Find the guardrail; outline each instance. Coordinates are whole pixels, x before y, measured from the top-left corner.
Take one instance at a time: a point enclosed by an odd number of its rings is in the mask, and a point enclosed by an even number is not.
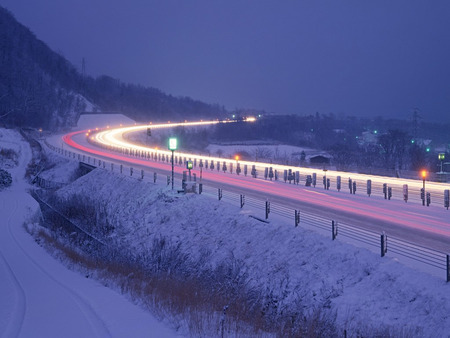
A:
[[[347,177],[325,170],[303,168],[292,166],[283,166],[284,170],[274,169],[282,165],[272,165],[265,163],[257,163],[253,165],[247,165],[245,161],[238,161],[231,159],[212,160],[206,155],[199,160],[193,159],[193,167],[202,170],[212,170],[245,175],[297,185],[302,185],[325,190],[347,191],[351,194],[369,196],[374,195],[381,196],[388,200],[392,199],[418,203],[428,206],[432,203],[442,205],[449,210],[450,204],[450,188],[439,191],[426,188],[422,195],[421,188],[396,183],[394,178],[387,178],[385,183],[371,180],[368,175],[365,180],[360,178],[365,174],[345,173]],[[115,146],[107,146],[88,137],[88,142],[107,150],[117,152],[129,156],[152,161],[170,162],[169,156],[163,152],[153,149],[147,151]],[[188,160],[192,159],[188,156],[175,156],[174,164],[182,166]]]
[[[202,192],[212,197],[218,196],[218,200],[224,200],[241,208],[246,205],[262,211],[266,217],[256,218],[267,222],[271,213],[278,215],[287,219],[293,221],[293,226],[298,226],[304,224],[329,232],[332,241],[342,236],[361,244],[380,249],[381,258],[391,252],[395,254],[446,272],[446,281],[450,283],[450,255],[443,252],[422,246],[391,236],[384,232],[380,234],[362,229],[349,224],[343,223],[299,210],[292,209],[282,205],[265,200],[251,197],[236,193],[210,187],[202,186]]]
[[[446,280],[450,283],[450,255],[443,252],[422,246],[397,238],[389,236],[385,233],[380,234],[368,231],[351,225],[328,219],[312,214],[292,209],[276,203],[272,203],[268,200],[259,199],[223,190],[205,186],[198,187],[200,192],[211,196],[218,196],[219,201],[223,199],[242,208],[244,204],[264,211],[264,217],[254,217],[259,220],[268,222],[267,221],[271,212],[280,216],[294,221],[295,227],[303,223],[329,232],[333,240],[341,236],[371,247],[380,248],[381,256],[384,257],[388,251],[404,257],[440,270],[446,271]],[[95,166],[113,171],[115,167],[113,163],[107,163],[94,157],[79,154],[49,145],[51,149],[60,154],[79,161],[84,161]],[[118,165],[120,173],[127,174],[133,176],[134,171],[132,167],[125,173],[123,165]],[[152,160],[170,163],[169,156],[162,157],[155,156]],[[150,159],[154,156],[150,154],[142,153],[136,153],[134,156]],[[143,180],[145,171],[142,169],[137,177]],[[175,162],[178,166],[183,164],[182,159],[177,158]],[[167,177],[167,184],[170,185],[170,177]],[[154,182],[156,182],[156,173],[154,173]],[[217,170],[217,166],[215,166],[211,170]],[[219,162],[219,171],[224,168],[220,168]],[[128,152],[124,150],[125,155]]]

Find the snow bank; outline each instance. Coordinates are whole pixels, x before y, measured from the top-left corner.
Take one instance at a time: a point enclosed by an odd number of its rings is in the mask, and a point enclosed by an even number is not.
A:
[[[96,201],[106,208],[108,219],[116,229],[107,240],[131,248],[137,252],[146,252],[156,238],[164,238],[176,245],[203,269],[212,269],[222,263],[233,261],[241,264],[241,274],[248,276],[248,286],[272,299],[273,311],[295,310],[300,307],[307,312],[318,309],[336,313],[338,325],[354,334],[359,329],[390,327],[393,332],[424,336],[447,336],[450,331],[450,299],[449,286],[445,281],[408,268],[387,257],[382,258],[366,250],[335,241],[310,231],[275,221],[268,224],[255,220],[240,212],[239,208],[209,198],[203,195],[179,195],[163,187],[97,169],[59,191],[59,197],[64,198],[80,194],[90,201]]]

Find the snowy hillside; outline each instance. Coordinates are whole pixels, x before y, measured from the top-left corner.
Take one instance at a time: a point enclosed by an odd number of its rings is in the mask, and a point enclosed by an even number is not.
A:
[[[28,145],[15,130],[0,129],[0,150],[10,149],[17,154],[17,161],[0,161],[0,168],[9,170],[13,178],[12,185],[0,192],[0,337],[161,337],[178,337],[177,333],[155,319],[152,315],[130,302],[121,295],[93,280],[69,270],[52,257],[28,234],[23,224],[38,221],[39,217],[34,218],[39,208],[39,204],[27,193],[31,187],[24,178],[26,167],[31,159],[31,151]],[[74,166],[67,162],[54,176],[64,181],[67,177],[62,172]]]
[[[381,334],[445,337],[450,331],[450,295],[445,281],[408,268],[389,258],[380,258],[377,254],[339,242],[330,243],[330,239],[304,229],[274,221],[269,224],[250,218],[238,208],[202,195],[179,195],[163,187],[97,169],[57,192],[60,199],[69,199],[74,196],[83,196],[87,203],[96,203],[106,210],[106,217],[115,230],[103,239],[110,244],[128,250],[138,256],[149,251],[156,239],[163,239],[167,245],[178,249],[188,258],[184,263],[165,261],[168,265],[175,263],[183,273],[216,273],[219,266],[240,266],[234,277],[239,282],[240,288],[248,294],[256,294],[267,306],[266,310],[277,316],[302,312],[308,315],[318,310],[332,317],[335,313],[338,332],[345,330],[352,335],[362,331]],[[186,271],[194,266],[196,271]]]

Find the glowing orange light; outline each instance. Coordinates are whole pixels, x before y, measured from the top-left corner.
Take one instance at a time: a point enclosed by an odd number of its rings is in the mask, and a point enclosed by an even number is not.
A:
[[[98,131],[98,127],[96,127],[97,132]]]
[[[239,156],[237,154],[235,157],[236,162],[237,161],[239,160]]]
[[[426,170],[422,170],[421,173],[423,179],[425,179],[427,176],[427,171]]]
[[[89,133],[86,133],[86,136],[89,136]]]

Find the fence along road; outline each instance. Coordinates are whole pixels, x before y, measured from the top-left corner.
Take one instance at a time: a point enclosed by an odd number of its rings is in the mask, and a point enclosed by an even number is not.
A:
[[[221,169],[217,171],[217,163],[213,169],[202,167],[202,180],[209,185],[215,187],[222,187],[230,191],[260,198],[268,198],[274,202],[310,213],[319,215],[357,226],[361,228],[373,231],[387,231],[393,235],[418,244],[444,251],[450,251],[450,224],[448,211],[433,204],[429,207],[423,207],[417,204],[406,203],[396,200],[388,201],[379,196],[363,197],[349,194],[344,191],[339,192],[304,186],[254,178],[244,174],[236,175],[235,169],[232,175],[228,169],[225,174]],[[84,135],[79,135],[66,140],[73,148],[82,149],[78,152],[87,156],[95,155],[100,158],[132,166],[138,170],[142,169],[155,168],[158,172],[167,173],[171,170],[169,159],[155,156],[153,160],[146,155],[131,156],[99,148],[87,142]],[[181,175],[185,165],[178,162],[175,168],[177,175]],[[197,162],[193,172],[200,176],[199,162]],[[55,144],[61,144],[58,140]]]

